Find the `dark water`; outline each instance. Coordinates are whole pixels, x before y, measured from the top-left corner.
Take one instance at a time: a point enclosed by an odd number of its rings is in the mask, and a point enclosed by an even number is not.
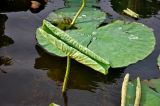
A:
[[[109,16],[106,20],[107,22],[113,19],[123,19],[133,21],[137,21],[145,24],[154,29],[156,40],[156,44],[155,49],[152,54],[143,60],[129,66],[125,68],[117,69],[111,69],[109,74],[105,76],[97,72],[74,61],[72,61],[70,78],[68,90],[66,95],[64,97],[61,93],[61,86],[63,81],[64,73],[65,75],[66,60],[65,58],[61,58],[47,54],[41,48],[36,45],[37,43],[35,38],[35,34],[36,28],[40,26],[43,18],[44,18],[53,10],[64,7],[64,2],[61,0],[51,0],[46,6],[44,10],[37,14],[33,14],[28,11],[26,12],[16,12],[2,13],[0,16],[0,34],[4,36],[0,36],[0,106],[46,106],[50,103],[54,101],[54,102],[63,106],[120,106],[120,97],[121,83],[123,78],[126,73],[131,73],[131,80],[139,76],[143,79],[160,78],[160,72],[157,67],[156,60],[160,52],[160,1],[156,0],[130,0],[134,3],[128,3],[124,0],[101,0],[99,4],[102,10],[106,12]],[[138,13],[140,14],[140,20],[135,20],[123,15],[122,10],[128,6]],[[133,5],[127,5],[129,4],[135,4]]]

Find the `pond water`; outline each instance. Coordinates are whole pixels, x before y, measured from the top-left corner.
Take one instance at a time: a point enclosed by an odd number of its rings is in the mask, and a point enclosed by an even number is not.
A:
[[[66,58],[61,58],[47,54],[44,50],[37,46],[37,43],[35,37],[35,32],[37,28],[41,25],[43,19],[53,10],[64,7],[64,0],[50,0],[45,9],[38,13],[34,14],[29,11],[25,12],[21,11],[17,12],[6,12],[0,14],[0,34],[4,36],[0,36],[0,106],[48,106],[49,103],[54,102],[63,106],[120,106],[120,95],[121,85],[123,78],[126,73],[131,73],[131,80],[139,76],[143,79],[160,78],[160,72],[158,69],[156,60],[160,52],[160,0],[129,0],[132,2],[127,4],[126,0],[101,0],[99,3],[101,10],[105,11],[109,16],[106,20],[106,22],[115,19],[121,19],[140,22],[145,24],[150,27],[154,29],[156,40],[155,51],[143,60],[124,68],[116,69],[110,69],[109,75],[103,75],[89,68],[74,61],[72,63],[70,78],[68,89],[66,95],[63,96],[61,92],[61,88],[65,72],[66,62]],[[122,14],[122,10],[128,6],[141,15],[139,20],[135,20]]]

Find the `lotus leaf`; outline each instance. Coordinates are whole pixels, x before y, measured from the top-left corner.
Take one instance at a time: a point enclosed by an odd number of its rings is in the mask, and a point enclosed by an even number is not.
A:
[[[48,52],[57,54],[58,55],[63,56],[63,55],[60,51],[60,50],[64,53],[72,58],[73,58],[79,62],[88,66],[104,74],[107,74],[108,71],[107,71],[109,67],[109,63],[99,56],[95,54],[95,53],[88,49],[84,46],[79,43],[71,37],[68,34],[46,21],[44,21],[44,25],[43,27],[38,29],[37,32],[37,40],[40,41],[41,41],[42,38],[45,42],[39,42],[39,44],[43,46]],[[57,48],[53,49],[52,48],[53,52],[49,50],[50,48],[50,45]],[[54,50],[56,50],[57,49],[56,53]]]
[[[149,80],[141,81],[142,85],[141,83],[142,86],[141,93],[142,91],[141,96],[140,106],[159,106],[160,102],[160,79],[151,79],[153,80]],[[126,100],[127,102],[126,101],[126,106],[133,106],[135,97],[136,83],[136,81],[133,81],[128,84],[128,88]]]
[[[68,55],[79,62],[88,66],[104,74],[106,74],[109,67],[111,64],[111,67],[122,67],[127,66],[145,58],[147,56],[153,51],[155,43],[154,35],[152,30],[146,26],[142,24],[134,22],[133,23],[121,21],[119,20],[102,27],[98,27],[105,18],[105,13],[93,8],[90,6],[86,7],[82,13],[78,18],[75,25],[78,29],[73,29],[65,31],[65,32],[61,30],[52,24],[59,22],[64,17],[70,17],[75,15],[75,11],[79,9],[77,7],[65,8],[51,13],[46,20],[49,20],[43,22],[43,26],[37,30],[37,39],[39,44],[46,50],[50,53],[55,54],[59,56],[64,56]],[[78,1],[72,0],[70,0],[76,2]]]

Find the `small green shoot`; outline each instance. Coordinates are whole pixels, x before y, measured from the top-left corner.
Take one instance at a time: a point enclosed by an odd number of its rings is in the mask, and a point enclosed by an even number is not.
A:
[[[59,105],[54,103],[50,103],[52,104],[49,104],[49,106],[61,106]]]

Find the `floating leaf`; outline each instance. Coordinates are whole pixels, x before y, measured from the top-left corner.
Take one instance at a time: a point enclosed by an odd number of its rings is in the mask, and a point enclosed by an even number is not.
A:
[[[46,21],[44,21],[44,27],[37,30],[37,40],[40,41],[43,37],[44,41],[43,43],[39,42],[45,49],[52,53],[52,51],[49,51],[48,48],[50,45],[54,47],[52,48],[56,47],[57,51],[53,51],[53,53],[57,53],[58,56],[60,50],[64,53],[72,58],[73,58],[79,62],[88,66],[104,74],[107,74],[107,71],[109,67],[109,63],[102,58],[97,55],[90,50],[80,44],[75,40],[67,34],[61,30],[56,27],[55,27],[48,22]],[[61,53],[60,55],[62,56]]]
[[[118,67],[122,67],[127,66],[145,58],[147,56],[153,51],[155,43],[155,39],[152,31],[153,30],[142,24],[134,22],[133,23],[121,21],[116,21],[112,23],[102,27],[98,28],[100,24],[105,18],[105,13],[87,6],[77,20],[75,25],[77,29],[68,30],[64,32],[58,28],[51,24],[59,21],[57,17],[70,17],[75,15],[75,10],[79,8],[74,7],[72,8],[67,8],[61,9],[55,12],[52,12],[47,19],[50,22],[44,21],[43,26],[37,30],[37,39],[39,44],[50,53],[55,54],[59,56],[65,56],[69,54],[71,57],[79,62],[88,66],[102,73],[106,74],[108,69],[110,65],[115,68]]]
[[[147,80],[140,82],[142,83],[141,96],[140,106],[159,106],[160,102],[160,79],[153,79],[151,80]],[[130,92],[127,92],[127,98],[126,98],[128,102],[126,105],[127,106],[133,106],[134,101],[135,97],[136,83],[137,85],[136,81],[133,81],[129,83],[128,88],[129,89],[131,90],[127,90]]]
[[[134,22],[132,23],[121,21],[115,21],[115,22],[100,28],[96,30],[96,36],[93,37],[97,38],[90,43],[89,48],[91,50],[105,59],[109,59],[112,67],[120,67],[127,66],[130,64],[135,63],[139,60],[141,60],[143,59],[153,51],[155,43],[155,39],[152,30],[142,24]]]

